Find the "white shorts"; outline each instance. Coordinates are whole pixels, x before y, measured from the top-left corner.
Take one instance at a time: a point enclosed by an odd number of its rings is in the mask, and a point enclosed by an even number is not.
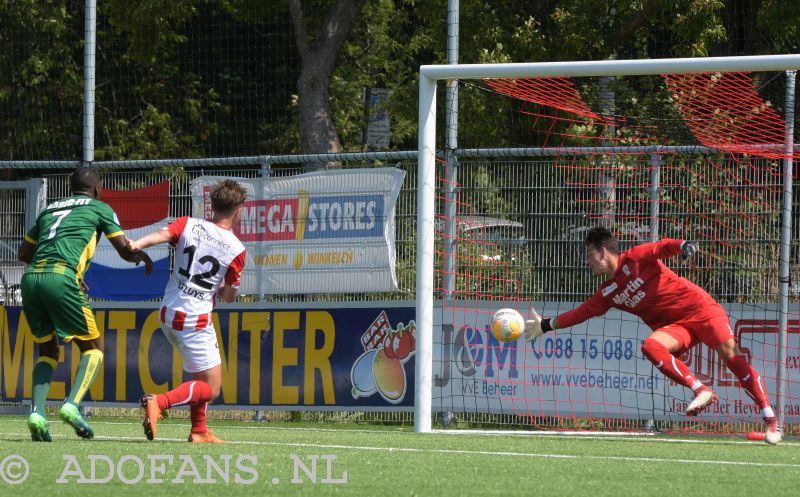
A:
[[[205,371],[221,364],[221,358],[215,329],[212,323],[200,330],[191,329],[178,331],[161,322],[161,328],[169,342],[180,351],[183,361],[183,370],[189,373],[195,373]]]

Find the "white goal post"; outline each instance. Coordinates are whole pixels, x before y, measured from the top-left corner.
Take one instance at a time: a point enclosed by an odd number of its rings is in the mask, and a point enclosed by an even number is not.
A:
[[[513,78],[554,76],[571,77],[598,76],[636,76],[716,72],[794,71],[800,68],[800,54],[786,55],[643,60],[620,60],[534,63],[425,65],[420,68],[417,207],[416,318],[415,413],[414,432],[430,432],[432,428],[432,410],[434,319],[434,280],[436,191],[436,140],[437,136],[436,115],[437,84],[440,80],[496,78]],[[792,169],[792,158],[785,160],[782,172],[784,209],[782,215],[782,228],[780,290],[779,331],[785,343],[788,314],[788,274]],[[790,155],[793,148],[791,134],[786,145]],[[778,400],[781,394],[779,385]]]

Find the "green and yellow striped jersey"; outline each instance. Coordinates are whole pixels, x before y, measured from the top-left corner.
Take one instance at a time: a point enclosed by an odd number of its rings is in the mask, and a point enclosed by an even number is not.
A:
[[[25,272],[32,273],[60,273],[75,277],[80,281],[94,254],[100,235],[105,234],[107,238],[113,238],[124,234],[117,217],[113,210],[108,204],[85,195],[76,195],[51,203],[39,215],[35,224],[25,235],[25,240],[37,246],[32,260]]]

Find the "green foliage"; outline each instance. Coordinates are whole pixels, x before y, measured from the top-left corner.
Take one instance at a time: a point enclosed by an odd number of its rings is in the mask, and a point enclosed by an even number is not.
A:
[[[287,3],[252,0],[148,0],[134,3],[114,0],[98,3],[96,145],[98,159],[189,157],[291,153],[299,151],[297,76],[299,64]],[[796,52],[800,17],[793,1],[769,0],[735,9],[721,0],[607,0],[554,0],[521,2],[517,0],[461,0],[459,22],[459,63],[521,62]],[[0,0],[0,156],[5,159],[71,159],[80,154],[83,83],[83,1],[71,0],[48,2]],[[372,87],[389,90],[386,108],[391,120],[391,150],[416,148],[418,73],[420,65],[446,63],[447,13],[443,3],[408,0],[368,0],[343,48],[330,87],[332,116],[345,151],[363,151],[367,119],[363,94]],[[540,145],[532,134],[521,136],[517,130],[540,124],[526,117],[508,127],[509,116],[525,104],[486,97],[485,92],[461,92],[461,108],[480,118],[460,118],[459,142],[473,146]],[[663,92],[626,87],[632,82],[617,81],[617,106],[630,115],[662,115],[672,106]],[[324,21],[332,2],[325,0],[305,0],[303,4],[311,32]],[[621,127],[619,135],[633,145],[640,138]]]
[[[434,30],[426,26],[411,2],[390,0],[372,0],[366,4],[343,50],[331,86],[331,101],[338,133],[345,150],[365,150],[363,135],[368,117],[365,110],[364,93],[367,89],[379,88],[388,90],[389,94],[386,110],[391,118],[391,149],[415,148],[417,128],[417,83],[419,64],[438,62],[433,60],[424,60],[432,47]]]
[[[195,137],[182,135],[179,130],[173,129],[171,115],[165,112],[161,112],[152,105],[148,105],[139,116],[132,120],[118,119],[107,122],[104,128],[109,143],[97,151],[96,160],[105,160],[106,158],[125,157],[129,159],[144,159],[156,157],[195,157],[194,148]]]
[[[122,0],[111,0],[100,5],[100,13],[107,15],[111,26],[116,34],[124,37],[127,42],[126,55],[142,65],[155,64],[162,60],[167,61],[177,47],[185,43],[188,37],[181,30],[199,11],[199,6],[204,2],[200,0],[146,0],[133,3]]]
[[[111,45],[122,52],[119,57],[103,57],[98,65],[104,69],[101,74],[109,75],[107,84],[98,85],[97,97],[98,103],[98,159],[194,157],[213,155],[226,155],[223,150],[213,151],[231,131],[225,124],[233,115],[232,104],[235,100],[227,90],[237,82],[237,76],[230,73],[224,58],[212,68],[201,65],[184,63],[185,50],[199,47],[201,34],[198,30],[220,6],[213,2],[190,0],[179,2],[151,1],[135,5],[133,12],[126,2],[110,2],[101,13],[107,15],[108,27],[98,32],[98,45]],[[230,17],[224,17],[215,27],[233,31],[234,26]],[[248,130],[247,140],[255,141],[256,130]],[[252,148],[239,154],[253,153]],[[147,21],[140,23],[139,16]],[[212,45],[211,50],[220,48]]]
[[[756,24],[754,31],[769,33],[769,36],[754,37],[754,42],[759,44],[753,48],[759,53],[797,53],[800,49],[800,11],[794,2],[782,0],[766,0],[761,2],[758,14],[747,21]]]
[[[80,151],[83,61],[76,57],[82,46],[82,11],[74,8],[73,1],[42,2],[35,0],[0,0],[0,96],[0,159],[26,159],[35,156],[51,159],[74,158]]]

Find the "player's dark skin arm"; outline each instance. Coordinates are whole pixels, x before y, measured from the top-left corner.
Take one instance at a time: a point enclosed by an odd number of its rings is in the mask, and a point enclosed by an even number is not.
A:
[[[123,235],[108,239],[122,259],[126,261],[138,264],[143,261],[145,265],[145,274],[148,275],[152,272],[153,262],[147,253],[143,251],[131,251],[128,244],[128,239]]]
[[[35,245],[31,243],[24,239],[22,243],[18,249],[18,260],[26,264],[30,264],[32,262],[36,247]]]
[[[145,274],[150,274],[152,270],[153,264],[151,258],[144,252],[133,252],[128,248],[127,239],[123,236],[120,236],[109,239],[112,245],[123,260],[134,263],[144,262],[145,266]],[[18,250],[18,260],[29,265],[32,262],[36,246],[24,239]]]

